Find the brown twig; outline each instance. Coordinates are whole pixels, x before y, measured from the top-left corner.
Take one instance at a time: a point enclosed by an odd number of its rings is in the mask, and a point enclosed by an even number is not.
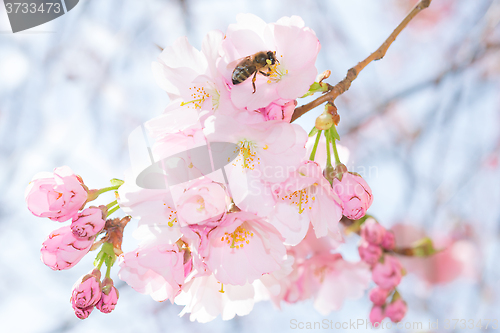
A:
[[[291,123],[307,112],[316,107],[326,102],[334,102],[336,98],[342,94],[350,88],[352,82],[356,79],[359,74],[367,65],[373,61],[382,59],[385,55],[388,49],[400,33],[418,13],[429,6],[432,0],[420,0],[420,2],[416,5],[378,49],[365,59],[352,68],[348,70],[347,75],[345,78],[330,89],[324,94],[311,102],[296,108],[293,114]]]

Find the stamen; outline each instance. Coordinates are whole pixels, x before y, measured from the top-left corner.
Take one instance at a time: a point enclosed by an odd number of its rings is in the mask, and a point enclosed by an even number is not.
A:
[[[228,246],[232,249],[240,249],[244,247],[244,244],[249,244],[250,240],[253,236],[253,232],[247,230],[247,229],[240,225],[234,232],[230,234],[226,232],[221,238],[221,242],[225,242],[231,246]]]

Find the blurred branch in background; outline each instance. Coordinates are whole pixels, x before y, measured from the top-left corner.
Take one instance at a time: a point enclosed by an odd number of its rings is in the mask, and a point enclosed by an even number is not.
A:
[[[326,102],[334,103],[335,99],[349,89],[352,83],[366,66],[373,61],[382,59],[385,55],[388,49],[401,32],[418,13],[429,6],[432,0],[420,0],[418,4],[413,9],[394,30],[379,48],[362,61],[352,68],[348,70],[347,76],[341,81],[334,86],[330,87],[328,91],[320,97],[309,103],[295,109],[291,122],[295,121],[305,113],[318,106]]]

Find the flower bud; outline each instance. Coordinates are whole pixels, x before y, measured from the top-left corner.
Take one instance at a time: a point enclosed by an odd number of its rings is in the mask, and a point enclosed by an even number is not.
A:
[[[93,243],[94,239],[93,237],[83,239],[75,237],[69,226],[65,226],[52,232],[44,242],[41,251],[41,258],[43,262],[53,270],[62,270],[71,268],[79,262],[88,252]]]
[[[361,260],[362,260],[370,265],[374,265],[379,260],[382,255],[382,250],[378,245],[367,243],[369,242],[362,242],[358,248],[358,250]]]
[[[326,112],[325,112],[316,118],[315,125],[315,127],[319,130],[326,130],[328,129],[334,124],[333,117],[332,115]]]
[[[373,306],[370,312],[369,316],[370,322],[373,324],[371,325],[379,324],[382,322],[385,317],[384,310],[379,306]]]
[[[350,219],[356,220],[362,217],[366,214],[366,210],[371,206],[373,199],[372,193],[370,188],[364,179],[360,176],[349,172],[345,172],[340,176],[341,180],[338,178],[333,179],[333,188],[342,202],[343,215]]]
[[[73,233],[76,237],[84,238],[88,238],[96,235],[104,228],[106,221],[107,210],[106,206],[94,207],[96,206],[91,206],[78,214],[78,216],[74,217],[71,225],[71,229]]]
[[[376,287],[370,291],[369,295],[370,301],[374,303],[374,305],[381,306],[385,303],[388,296],[390,292],[389,290],[386,290],[379,287]]]
[[[115,307],[117,303],[119,296],[118,290],[113,286],[113,281],[109,278],[105,278],[103,282],[103,286],[101,295],[101,299],[99,301],[96,305],[96,308],[103,313],[110,313]]]
[[[407,311],[407,306],[405,302],[401,299],[398,299],[393,302],[387,305],[385,309],[386,316],[392,320],[390,321],[396,322],[400,322],[404,317]]]
[[[95,306],[101,297],[101,287],[100,278],[101,274],[99,270],[95,269],[91,273],[84,276],[78,281],[77,281],[73,287],[72,295],[70,300],[73,306],[82,309]]]
[[[25,198],[28,208],[35,216],[48,218],[56,221],[63,222],[76,216],[87,200],[87,189],[80,177],[74,174],[72,170],[66,166],[55,168],[53,173],[41,173],[36,175],[27,188],[25,194]]]
[[[381,243],[381,245],[384,249],[389,250],[393,250],[395,247],[395,237],[393,232],[387,230],[385,233]]]
[[[386,233],[385,228],[381,225],[373,218],[368,218],[363,224],[361,228],[361,237],[366,241],[371,244],[380,245],[383,240]]]
[[[384,289],[391,290],[397,286],[400,282],[402,277],[402,267],[398,259],[394,257],[389,255],[384,255],[384,263],[377,262],[372,271],[372,277],[374,282],[380,287]]]

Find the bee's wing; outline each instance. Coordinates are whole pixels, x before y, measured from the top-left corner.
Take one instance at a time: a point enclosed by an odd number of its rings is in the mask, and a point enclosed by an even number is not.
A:
[[[233,71],[236,67],[239,64],[245,60],[250,60],[251,58],[251,56],[247,56],[235,60],[231,62],[227,65],[227,69]]]

